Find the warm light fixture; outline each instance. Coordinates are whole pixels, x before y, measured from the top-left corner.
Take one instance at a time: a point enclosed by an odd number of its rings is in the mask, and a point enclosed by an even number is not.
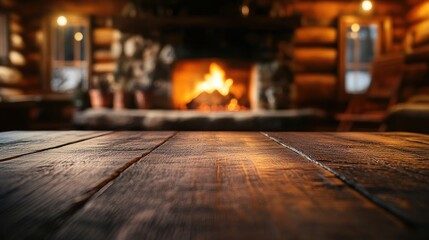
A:
[[[241,12],[244,17],[247,17],[249,14],[250,10],[248,5],[245,4],[241,6]]]
[[[57,19],[57,24],[60,26],[65,26],[67,23],[68,22],[66,17],[64,16],[59,16]]]
[[[74,39],[77,41],[82,41],[83,39],[83,34],[80,32],[76,32],[74,35]]]
[[[373,5],[371,1],[369,0],[364,0],[361,5],[363,10],[366,11],[370,11],[373,7]]]
[[[360,28],[360,25],[356,23],[355,23],[351,25],[351,28],[352,32],[356,33],[359,32]]]

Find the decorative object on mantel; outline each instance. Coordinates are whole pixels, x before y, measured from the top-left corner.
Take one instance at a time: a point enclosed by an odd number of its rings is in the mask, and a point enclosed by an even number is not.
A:
[[[301,16],[279,8],[281,0],[272,3],[249,0],[235,1],[231,2],[226,0],[203,2],[196,0],[191,0],[180,4],[176,1],[165,1],[161,4],[151,1],[128,0],[120,16],[112,18],[112,27],[121,31],[123,35],[120,41],[111,47],[120,52],[117,62],[119,74],[127,76],[123,80],[134,86],[135,100],[136,107],[142,109],[167,109],[176,108],[173,102],[172,67],[177,65],[176,56],[178,60],[213,59],[220,59],[269,64],[278,60],[279,45],[284,42],[290,42],[295,28],[300,25]],[[289,86],[292,79],[288,74],[282,59],[276,70],[267,76],[271,88],[262,93],[266,103],[262,108],[267,109],[283,109],[289,107]],[[125,50],[132,52],[132,56],[125,54]],[[135,42],[136,38],[141,38],[140,44]],[[163,61],[165,54],[169,60]],[[248,10],[248,17],[244,16]],[[117,74],[115,80],[120,79]],[[267,95],[270,101],[268,105]]]
[[[18,71],[16,69],[4,66],[0,66],[0,83],[7,84],[16,84],[22,81],[22,74]]]
[[[115,93],[114,108],[125,108],[129,106],[123,100],[130,102],[131,95],[134,94],[136,107],[141,109],[154,108],[171,108],[171,102],[169,98],[170,92],[171,66],[175,59],[174,47],[167,45],[161,47],[161,43],[150,39],[146,39],[139,35],[122,34],[121,38],[116,40],[112,45],[112,53],[117,59],[117,70],[115,76]]]
[[[100,76],[94,76],[93,80],[93,88],[89,90],[89,95],[90,101],[92,108],[108,108],[112,106],[112,87],[114,79],[114,76],[111,74],[104,74]]]
[[[254,97],[257,101],[254,105],[255,109],[271,109],[269,110],[284,109],[290,107],[290,91],[291,85],[293,81],[293,74],[290,66],[283,64],[278,61],[276,61],[265,63],[259,63],[255,64],[254,71],[253,75],[255,79],[255,84],[253,94],[258,95]]]

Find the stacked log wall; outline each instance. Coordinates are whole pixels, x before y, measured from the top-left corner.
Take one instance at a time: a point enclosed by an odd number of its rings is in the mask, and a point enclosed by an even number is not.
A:
[[[422,93],[429,94],[429,13],[429,0],[408,0],[408,10],[405,18],[407,23],[407,28],[405,34],[405,39],[404,46],[406,50],[406,60],[404,82],[404,100],[406,100],[413,95]]]
[[[338,69],[339,63],[339,48],[338,41],[339,37],[338,20],[341,16],[350,15],[366,17],[373,16],[387,16],[391,17],[393,38],[392,51],[402,51],[403,47],[404,35],[406,28],[406,21],[404,20],[405,10],[403,3],[396,1],[383,1],[374,3],[374,9],[369,13],[364,13],[361,9],[360,1],[351,1],[347,2],[337,1],[297,1],[286,7],[288,12],[294,12],[303,15],[302,26],[296,30],[294,44],[295,88],[295,101],[298,106],[326,106],[330,107],[338,101],[339,85]]]
[[[27,29],[25,27],[25,17],[19,9],[17,2],[12,0],[2,0],[0,3],[0,8],[7,18],[7,30],[6,28],[8,46],[7,49],[7,61],[3,63],[0,75],[3,77],[0,80],[0,97],[6,97],[13,96],[31,92],[35,87],[38,82],[36,78],[37,73],[37,57],[34,56],[32,51],[33,47],[32,43],[28,41],[27,37],[28,33]]]
[[[45,54],[49,52],[44,47],[44,38],[47,32],[45,28],[47,27],[49,17],[59,13],[69,13],[74,15],[93,16],[94,22],[92,30],[91,38],[93,42],[91,56],[94,62],[90,64],[90,72],[89,76],[103,74],[107,72],[112,72],[113,62],[107,50],[110,50],[109,33],[110,29],[105,23],[108,18],[119,14],[125,3],[121,1],[112,1],[96,0],[86,1],[83,5],[82,1],[76,0],[64,1],[44,0],[40,0],[38,5],[31,1],[16,4],[23,22],[20,28],[24,30],[22,36],[26,44],[24,54],[27,61],[26,67],[22,69],[26,76],[31,82],[36,83],[36,87],[32,87],[33,90],[41,92],[49,92],[50,87],[49,74],[48,62],[51,59]],[[99,39],[107,36],[107,39]],[[90,88],[92,81],[89,82]],[[4,1],[12,1],[10,0],[1,0]]]
[[[90,87],[96,87],[97,82],[104,78],[108,78],[113,79],[117,68],[117,61],[113,55],[111,49],[116,37],[118,38],[119,31],[111,26],[111,21],[109,18],[101,17],[94,17],[92,20],[92,69],[92,78],[90,82]]]

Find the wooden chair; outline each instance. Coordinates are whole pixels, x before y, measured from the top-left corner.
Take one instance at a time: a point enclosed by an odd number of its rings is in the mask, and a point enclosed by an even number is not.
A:
[[[336,118],[339,122],[337,131],[350,131],[356,123],[369,123],[378,124],[380,132],[384,130],[384,126],[383,122],[385,118],[388,108],[393,104],[397,102],[398,94],[400,88],[403,75],[404,57],[403,53],[394,53],[392,54],[384,55],[379,57],[374,60],[371,74],[372,78],[370,85],[364,94],[353,97],[349,102],[344,113],[338,114],[337,113]]]

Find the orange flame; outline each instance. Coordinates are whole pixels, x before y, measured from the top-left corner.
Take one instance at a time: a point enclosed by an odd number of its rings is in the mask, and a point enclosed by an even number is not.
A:
[[[234,98],[232,99],[231,99],[229,104],[227,106],[227,110],[230,111],[238,111],[242,109],[238,103],[238,100]]]
[[[194,98],[197,97],[200,93],[204,92],[211,93],[216,90],[221,94],[224,96],[228,95],[230,87],[231,87],[233,83],[233,79],[224,79],[225,77],[225,73],[223,69],[215,63],[211,63],[209,69],[209,73],[204,76],[205,80],[197,85],[194,91],[193,96]]]

